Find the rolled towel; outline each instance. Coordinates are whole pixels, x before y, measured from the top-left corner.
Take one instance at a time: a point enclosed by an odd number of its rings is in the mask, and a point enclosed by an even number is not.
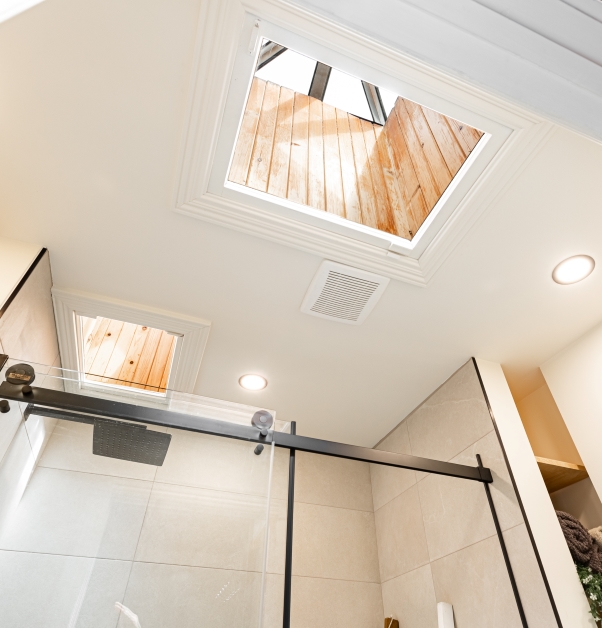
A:
[[[589,530],[589,534],[593,537],[594,541],[602,548],[602,525],[597,527]]]
[[[595,573],[602,573],[602,548],[600,548],[586,529],[576,518],[566,512],[556,511],[557,516],[571,554],[575,562],[590,567]]]

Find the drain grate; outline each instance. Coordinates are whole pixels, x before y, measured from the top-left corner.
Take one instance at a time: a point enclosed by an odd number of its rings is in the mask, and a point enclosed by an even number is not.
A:
[[[158,466],[162,466],[171,440],[170,434],[149,430],[144,426],[125,423],[108,419],[94,418],[93,445],[93,454],[103,456]]]

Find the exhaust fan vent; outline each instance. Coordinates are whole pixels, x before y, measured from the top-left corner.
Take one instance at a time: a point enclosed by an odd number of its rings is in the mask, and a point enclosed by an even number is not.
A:
[[[389,279],[375,274],[330,261],[324,261],[321,265],[310,286],[301,306],[301,312],[335,321],[351,324],[361,324],[374,307],[389,283]]]

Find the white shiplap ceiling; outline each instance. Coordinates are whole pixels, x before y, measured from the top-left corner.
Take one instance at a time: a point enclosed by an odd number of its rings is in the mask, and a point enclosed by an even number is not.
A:
[[[201,0],[87,0],[48,0],[0,25],[0,228],[4,236],[43,244],[50,249],[55,284],[211,320],[212,328],[196,390],[202,395],[277,409],[280,420],[298,420],[298,433],[371,446],[472,355],[503,363],[516,372],[534,368],[602,319],[602,272],[597,271],[584,283],[562,288],[551,281],[550,274],[557,261],[577,253],[591,254],[602,266],[602,147],[594,141],[558,127],[530,163],[462,239],[425,288],[392,280],[378,305],[361,326],[345,326],[300,313],[300,303],[323,257],[172,212],[180,134],[187,115],[186,106]],[[485,54],[478,62],[497,71],[495,89],[535,107],[542,93],[567,81],[528,61],[530,71],[521,76],[520,63],[505,76]],[[588,88],[579,104],[570,90],[564,101],[554,103],[554,116],[575,128],[598,132],[590,109],[600,96]],[[485,84],[468,54],[456,58],[440,39],[434,54],[447,57],[475,81]],[[250,371],[266,375],[270,386],[261,393],[244,392],[237,384],[239,376]],[[463,42],[476,58],[478,47],[471,35]],[[336,14],[339,3],[321,3],[321,9]],[[539,72],[546,80],[536,86],[529,72]],[[388,8],[412,4],[388,0]]]

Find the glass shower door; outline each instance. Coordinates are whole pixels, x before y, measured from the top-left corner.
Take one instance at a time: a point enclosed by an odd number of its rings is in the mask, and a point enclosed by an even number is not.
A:
[[[149,425],[147,429],[171,436],[163,464],[158,466],[92,454],[95,425],[29,414],[25,422],[27,404],[11,403],[10,413],[0,414],[0,504],[0,614],[2,625],[12,628],[140,628],[249,626],[259,628],[262,624],[267,548],[268,505],[272,450],[268,447],[258,456],[253,443],[175,429]],[[35,385],[60,388],[62,377],[39,377]],[[184,404],[190,410],[196,399],[175,394],[171,405]],[[233,421],[241,421],[248,409],[231,404]]]

